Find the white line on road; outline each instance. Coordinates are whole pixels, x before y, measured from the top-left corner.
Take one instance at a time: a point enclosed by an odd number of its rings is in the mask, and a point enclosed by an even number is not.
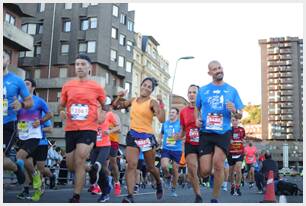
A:
[[[143,195],[154,194],[157,192],[148,192],[146,193],[138,193],[132,195],[134,196]],[[119,196],[118,197],[128,196],[127,195],[129,194],[123,194]]]

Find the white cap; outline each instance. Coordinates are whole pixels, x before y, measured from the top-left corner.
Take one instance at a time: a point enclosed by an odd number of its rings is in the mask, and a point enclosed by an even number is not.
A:
[[[105,105],[110,105],[111,103],[111,98],[107,96],[105,101]]]

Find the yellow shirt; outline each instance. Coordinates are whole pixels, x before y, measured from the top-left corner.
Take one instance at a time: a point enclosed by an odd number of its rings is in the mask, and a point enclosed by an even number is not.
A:
[[[115,133],[110,133],[109,135],[110,141],[115,142],[119,142],[119,134],[121,133],[117,132],[113,132]],[[120,125],[120,120],[118,115],[114,113],[113,113],[117,122],[118,125]],[[109,126],[110,129],[114,128],[115,126],[116,125],[111,123]]]
[[[138,132],[143,133],[154,134],[152,125],[153,119],[154,114],[150,107],[151,99],[151,98],[145,101],[146,102],[139,103],[135,100],[138,98],[135,98],[132,102],[131,106],[130,117],[131,122],[130,123],[130,128]]]

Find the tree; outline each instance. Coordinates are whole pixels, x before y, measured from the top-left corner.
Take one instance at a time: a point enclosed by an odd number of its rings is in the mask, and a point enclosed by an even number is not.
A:
[[[248,116],[242,119],[241,122],[243,124],[260,124],[261,122],[261,106],[259,105],[254,105],[248,104],[244,109],[244,111],[248,113]]]

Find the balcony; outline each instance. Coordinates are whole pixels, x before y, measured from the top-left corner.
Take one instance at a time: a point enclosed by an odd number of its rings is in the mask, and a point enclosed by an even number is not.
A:
[[[292,50],[290,49],[281,49],[280,48],[279,53],[284,54],[291,54],[292,52]]]
[[[282,115],[281,118],[281,120],[293,120],[293,115]]]
[[[287,97],[282,97],[279,99],[283,102],[292,102],[293,101],[293,97],[291,96],[285,96]]]
[[[282,73],[281,72],[280,77],[292,77],[293,76],[292,72],[287,72],[286,73]]]
[[[281,114],[293,114],[293,109],[282,109],[281,112]]]
[[[293,91],[291,90],[287,90],[289,91],[282,91],[280,94],[280,95],[285,96],[292,96],[293,95]]]
[[[19,51],[33,51],[34,49],[34,38],[30,35],[24,32],[18,28],[4,21],[3,24],[3,36],[6,43],[11,45],[13,47]]]
[[[281,108],[293,108],[293,104],[291,103],[283,103],[279,106],[281,106]]]
[[[272,85],[268,87],[269,91],[278,91],[279,89],[279,87],[277,86],[272,86]]]
[[[293,89],[293,85],[281,85],[280,88],[282,90],[292,90]]]
[[[271,73],[276,72],[278,72],[281,70],[277,67],[272,66],[267,70]],[[268,61],[267,65],[269,66],[270,61],[269,63]]]
[[[268,76],[269,79],[276,78],[280,77],[280,74],[276,73],[269,73]]]

